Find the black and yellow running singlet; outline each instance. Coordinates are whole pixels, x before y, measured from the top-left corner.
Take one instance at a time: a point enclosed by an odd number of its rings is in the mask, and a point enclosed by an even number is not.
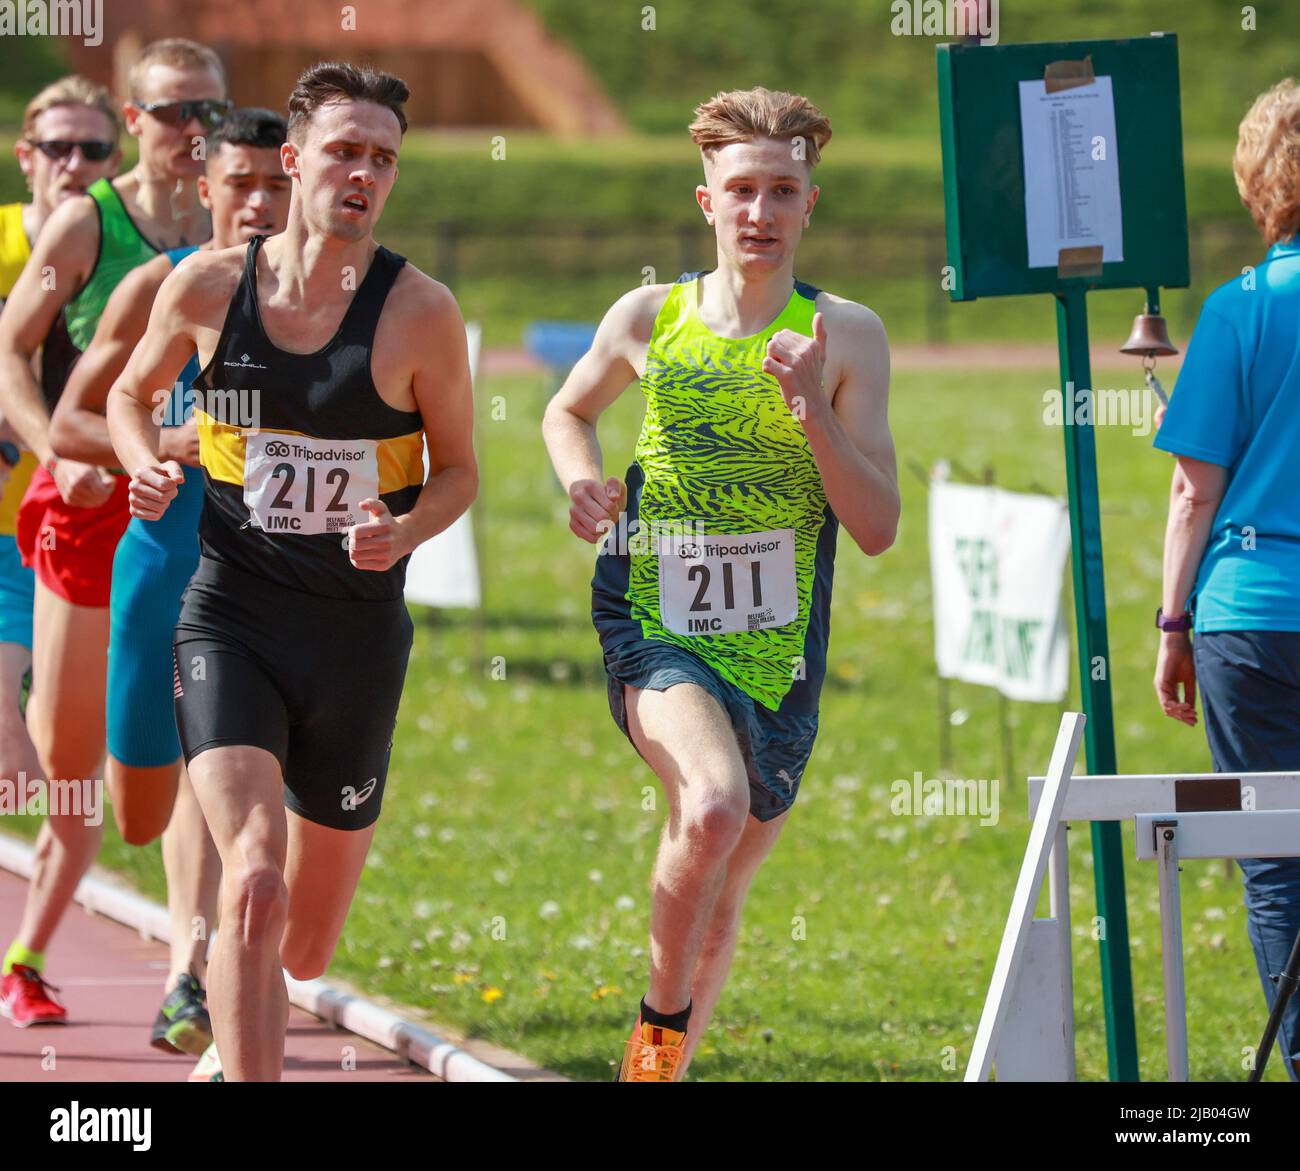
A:
[[[348,528],[372,519],[359,502],[378,496],[395,516],[411,511],[424,482],[422,417],[418,411],[400,411],[382,400],[371,377],[371,356],[380,315],[406,259],[380,246],[334,337],[322,349],[307,355],[278,349],[266,336],[258,309],[256,263],[264,237],[254,237],[248,245],[244,273],[233,297],[216,350],[196,382],[195,416],[206,492],[199,532],[202,556],[287,587],[323,597],[380,601],[402,596],[406,558],[382,572],[355,569],[345,548]]]

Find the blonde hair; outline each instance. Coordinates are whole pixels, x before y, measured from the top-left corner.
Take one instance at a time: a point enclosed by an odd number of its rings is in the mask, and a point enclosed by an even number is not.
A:
[[[117,105],[109,91],[80,75],[68,75],[48,85],[32,98],[25,109],[22,126],[22,138],[28,140],[34,138],[37,120],[46,112],[58,106],[83,105],[96,109],[103,113],[110,123],[112,140],[117,143],[121,132],[121,122]]]
[[[220,58],[212,49],[185,38],[169,38],[153,42],[146,46],[132,63],[127,76],[128,98],[134,102],[138,100],[147,70],[154,65],[164,65],[179,69],[199,71],[208,69],[221,80],[223,91],[226,86],[226,74]]]
[[[829,120],[816,106],[803,96],[756,87],[749,90],[720,93],[695,109],[695,120],[688,126],[692,139],[706,156],[724,146],[761,137],[803,140],[805,159],[812,168],[819,163],[821,150],[829,140],[832,132]]]
[[[1233,160],[1233,169],[1240,198],[1259,228],[1267,244],[1291,238],[1300,228],[1300,86],[1288,77],[1260,96],[1240,124],[1238,141]]]

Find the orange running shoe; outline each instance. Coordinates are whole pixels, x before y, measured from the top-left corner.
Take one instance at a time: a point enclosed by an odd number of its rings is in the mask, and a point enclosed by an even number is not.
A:
[[[683,1059],[686,1033],[642,1022],[640,1016],[626,1045],[618,1081],[633,1082],[672,1082]]]
[[[45,981],[39,972],[27,965],[15,964],[9,974],[4,975],[0,987],[0,1013],[10,1018],[16,1027],[23,1028],[33,1025],[66,1023],[67,1010],[49,995],[47,990],[58,991]]]

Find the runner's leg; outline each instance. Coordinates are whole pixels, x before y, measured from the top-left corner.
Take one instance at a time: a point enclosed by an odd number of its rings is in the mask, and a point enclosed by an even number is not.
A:
[[[170,989],[182,974],[191,971],[202,984],[206,982],[208,941],[215,927],[221,881],[220,858],[187,773],[183,767],[179,769],[179,783],[171,819],[162,835],[162,852],[167,881],[168,905],[171,929],[170,965],[166,986]]]
[[[289,841],[286,880],[288,888],[288,924],[281,947],[281,959],[287,971],[297,979],[311,979],[322,975],[328,966],[347,917],[374,833],[374,824],[356,831],[334,829],[309,821],[287,810]]]
[[[32,661],[31,651],[21,643],[5,642],[0,644],[0,778],[17,782],[23,772],[29,779],[42,776],[40,761],[19,705],[23,678]]]
[[[156,767],[141,767],[124,764],[110,754],[107,758],[106,775],[115,818],[121,837],[130,845],[143,846],[156,839],[168,825],[178,793],[180,761]],[[170,656],[165,665],[170,669]]]
[[[284,878],[288,836],[281,769],[276,757],[264,749],[246,746],[225,746],[205,750],[191,760],[189,768],[193,789],[212,834],[222,865],[221,924],[209,964],[209,1008],[218,1050],[226,1080],[278,1080],[282,1070],[289,1004],[279,952],[289,903]]]
[[[99,777],[104,748],[104,687],[108,629],[108,609],[74,606],[37,582],[34,616],[34,688],[27,709],[28,728],[42,764],[42,775],[49,779],[83,779]],[[35,865],[18,940],[32,951],[43,952],[83,876],[96,856],[102,837],[102,819],[88,825],[87,810],[51,814],[38,835]]]
[[[728,859],[741,839],[749,813],[750,793],[745,767],[727,713],[707,691],[695,684],[683,683],[658,691],[626,687],[628,726],[635,746],[665,786],[669,809],[652,877],[650,989],[645,1002],[658,1013],[675,1014],[689,1007],[693,979],[707,930],[726,879]]]
[[[788,812],[766,822],[761,822],[750,815],[739,844],[728,859],[726,879],[705,934],[702,948],[696,966],[691,989],[692,1012],[683,1061],[677,1076],[684,1079],[696,1048],[708,1025],[726,979],[735,953],[740,919],[751,882],[776,841],[788,817]]]

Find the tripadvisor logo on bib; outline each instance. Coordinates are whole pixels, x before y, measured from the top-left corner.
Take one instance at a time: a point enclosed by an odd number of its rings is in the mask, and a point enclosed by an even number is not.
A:
[[[265,454],[272,458],[295,458],[307,461],[321,461],[333,463],[362,460],[366,458],[366,451],[340,448],[316,449],[296,442],[272,441],[265,444]]]

